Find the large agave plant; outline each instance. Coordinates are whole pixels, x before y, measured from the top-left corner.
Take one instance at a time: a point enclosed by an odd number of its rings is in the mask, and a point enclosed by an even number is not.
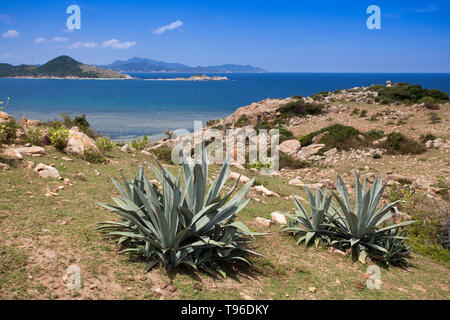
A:
[[[282,229],[283,231],[299,236],[297,243],[298,244],[304,241],[307,246],[313,240],[317,248],[321,240],[328,244],[329,238],[327,234],[323,232],[328,228],[324,225],[328,220],[328,211],[336,213],[335,207],[329,207],[332,203],[331,198],[333,197],[327,195],[327,190],[316,189],[315,196],[313,196],[308,186],[306,187],[306,191],[308,198],[310,210],[309,214],[301,202],[293,195],[294,202],[297,208],[295,215],[284,213],[288,218],[288,225]]]
[[[148,261],[146,272],[161,262],[168,271],[182,264],[212,273],[217,272],[225,276],[225,272],[222,267],[224,261],[250,263],[247,258],[248,254],[258,254],[247,247],[254,235],[243,223],[234,221],[236,214],[246,206],[249,200],[244,198],[254,180],[248,183],[232,196],[238,185],[239,180],[225,196],[221,197],[220,193],[230,173],[230,164],[226,161],[217,177],[207,191],[208,168],[205,150],[203,150],[201,163],[188,163],[184,158],[182,168],[184,182],[182,186],[180,175],[176,178],[156,160],[157,166],[148,164],[162,184],[162,192],[144,176],[144,169],[140,167],[136,178],[128,182],[122,173],[123,186],[112,178],[113,182],[121,194],[121,198],[113,198],[116,205],[101,203],[99,205],[120,215],[123,221],[119,222],[110,221],[102,222],[99,228],[105,230],[107,235],[120,237],[118,242],[128,247],[121,252],[132,252],[144,256]]]
[[[382,179],[377,175],[371,188],[366,189],[366,180],[365,178],[362,186],[357,173],[355,169],[355,190],[356,196],[354,208],[352,205],[345,184],[340,176],[337,178],[337,189],[340,195],[334,195],[341,210],[341,214],[335,215],[327,225],[331,230],[329,233],[330,237],[334,238],[333,245],[342,249],[351,249],[353,257],[358,259],[364,264],[368,251],[372,251],[378,254],[389,254],[388,250],[382,246],[385,239],[398,239],[403,241],[404,237],[389,233],[390,230],[397,230],[402,227],[406,226],[416,221],[409,221],[384,227],[381,227],[382,223],[389,219],[395,211],[395,206],[399,201],[392,202],[378,209],[377,208],[386,185],[382,183]]]

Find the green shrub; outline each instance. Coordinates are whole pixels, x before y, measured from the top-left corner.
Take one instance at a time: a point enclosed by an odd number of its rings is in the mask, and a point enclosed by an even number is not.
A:
[[[145,149],[148,145],[149,144],[148,139],[148,138],[145,134],[142,139],[142,140],[139,138],[132,140],[131,145],[132,148],[136,150],[141,150]]]
[[[418,103],[424,101],[423,99],[431,99],[435,103],[441,103],[448,102],[449,100],[448,94],[435,89],[425,89],[418,85],[410,85],[407,83],[394,83],[391,87],[387,87],[382,85],[375,85],[370,87],[369,90],[378,92],[378,96],[374,99],[378,102],[380,102],[383,104],[391,104],[395,102],[398,102],[406,104]]]
[[[209,127],[214,125],[218,123],[219,122],[221,121],[218,119],[214,120],[209,120],[206,122],[206,126],[207,126]]]
[[[450,227],[450,220],[446,211],[447,209],[442,207],[439,203],[422,195],[417,195],[404,205],[404,212],[409,215],[413,219],[421,222],[407,227],[408,234],[414,251],[420,254],[428,256],[440,263],[450,268],[450,257],[449,236],[448,231]]]
[[[173,164],[171,154],[173,149],[167,146],[162,146],[160,147],[151,151],[159,161],[162,161],[171,164]]]
[[[13,143],[16,138],[17,137],[16,132],[19,127],[15,120],[11,119],[10,121],[4,123],[0,123],[0,144],[4,144]]]
[[[24,142],[26,143],[30,143],[33,145],[34,145],[38,146],[42,144],[42,132],[43,132],[41,127],[33,127],[35,128],[30,128],[27,130]]]
[[[402,134],[397,132],[393,132],[387,136],[387,140],[381,143],[380,146],[386,149],[388,154],[400,155],[407,154],[420,154],[426,152],[426,147],[424,143],[419,142],[407,137]]]
[[[424,103],[424,105],[427,109],[434,110],[439,110],[440,108],[439,104],[435,103],[434,99],[430,97],[424,97],[418,102],[423,103]]]
[[[104,164],[108,162],[104,155],[98,150],[90,148],[91,149],[86,149],[81,156],[82,159],[90,163],[97,164]]]
[[[362,110],[360,114],[360,117],[367,117],[367,110]]]
[[[330,94],[330,92],[328,91],[322,91],[320,92],[315,94],[311,96],[312,99],[316,101],[320,101],[324,99],[324,98]]]
[[[299,100],[303,99],[303,96],[301,95],[295,95],[291,97],[294,99],[298,99]]]
[[[303,117],[307,115],[318,115],[323,113],[323,106],[318,104],[305,103],[301,100],[297,101],[290,102],[278,108],[277,111],[281,113],[281,118],[288,118],[294,116]]]
[[[266,159],[262,157],[261,156],[258,160],[254,161],[251,162],[246,165],[248,169],[252,169],[252,168],[260,170],[262,168],[271,168],[272,166],[272,164],[269,159]]]
[[[307,168],[312,166],[312,163],[309,161],[304,161],[292,158],[291,156],[284,154],[280,154],[279,157],[279,169],[286,168],[294,169],[298,169]]]
[[[269,123],[264,121],[259,123],[254,126],[254,130],[259,134],[260,129],[266,129],[268,133],[269,133],[271,129],[278,129],[279,131],[279,142],[281,143],[285,141],[293,138],[293,133],[281,125],[277,124]]]
[[[90,123],[87,121],[86,116],[85,114],[77,116],[75,116],[73,120],[68,114],[62,112],[61,116],[63,119],[64,126],[70,130],[73,126],[77,126],[80,130],[80,132],[82,132],[94,139],[97,137],[97,136],[90,127]]]
[[[336,148],[339,150],[347,150],[351,148],[356,148],[368,145],[367,141],[358,137],[362,133],[353,127],[349,126],[345,126],[340,124],[336,124],[326,127],[314,132],[300,138],[301,146],[307,146],[312,144],[312,139],[316,136],[320,134],[325,132],[329,132],[329,135],[324,136],[319,143],[326,145],[321,151],[321,153],[331,149]]]
[[[370,130],[363,135],[371,141],[376,140],[383,138],[385,135],[386,134],[382,131],[374,129]]]
[[[224,129],[224,126],[220,124],[219,125],[213,126],[210,128],[213,129],[221,131]]]
[[[250,124],[250,120],[248,119],[246,114],[242,114],[244,115],[241,115],[239,119],[236,121],[235,126],[236,127],[242,127],[246,126]]]
[[[65,126],[61,125],[56,125],[56,126],[49,128],[49,132],[48,136],[51,143],[55,148],[60,150],[64,149],[67,145],[69,136],[69,131]]]
[[[95,141],[95,143],[100,152],[104,153],[105,152],[111,151],[116,145],[117,147],[117,143],[110,140],[110,138],[106,136],[102,136],[104,137],[97,138]]]
[[[420,140],[422,143],[426,143],[428,141],[432,141],[438,138],[434,135],[430,133],[429,133],[425,135],[421,135]]]
[[[113,198],[116,205],[100,203],[101,206],[117,214],[122,218],[121,222],[103,222],[99,228],[105,230],[107,235],[118,237],[119,243],[126,248],[121,252],[139,255],[147,261],[146,272],[161,263],[168,271],[182,265],[214,274],[218,273],[225,277],[226,273],[224,265],[235,265],[240,262],[249,263],[248,256],[256,253],[247,247],[254,234],[241,222],[234,221],[237,213],[241,211],[251,199],[243,199],[253,183],[253,179],[232,197],[238,183],[223,197],[220,192],[230,174],[230,164],[225,164],[209,189],[207,185],[208,173],[205,149],[203,149],[202,163],[188,164],[183,161],[182,172],[185,184],[181,186],[180,177],[176,178],[158,163],[159,169],[150,164],[150,167],[163,186],[162,193],[157,186],[146,179],[144,175],[144,168],[140,167],[136,178],[128,182],[122,174],[124,186],[112,179],[121,194],[121,198]]]

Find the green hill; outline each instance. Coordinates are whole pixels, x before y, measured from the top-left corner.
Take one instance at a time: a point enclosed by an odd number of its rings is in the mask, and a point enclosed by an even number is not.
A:
[[[24,65],[14,66],[7,64],[0,64],[0,77],[41,77],[74,78],[129,78],[129,76],[110,69],[104,69],[94,66],[86,65],[79,62],[68,56],[61,56],[47,62],[41,66]]]

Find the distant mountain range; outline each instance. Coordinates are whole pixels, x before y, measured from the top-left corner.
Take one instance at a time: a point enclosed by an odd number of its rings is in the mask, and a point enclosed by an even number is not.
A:
[[[90,65],[86,65],[79,62],[68,56],[60,56],[40,66],[32,65],[25,65],[13,66],[9,64],[0,63],[0,77],[50,78],[104,78],[113,79],[130,78],[130,76],[122,74],[116,71],[109,69],[105,69]]]
[[[177,73],[259,73],[266,72],[266,70],[248,65],[242,65],[226,64],[222,65],[201,67],[202,66],[193,67],[178,63],[171,63],[136,57],[125,61],[119,60],[107,65],[98,65],[102,68],[109,68],[119,72],[132,73],[172,72]]]

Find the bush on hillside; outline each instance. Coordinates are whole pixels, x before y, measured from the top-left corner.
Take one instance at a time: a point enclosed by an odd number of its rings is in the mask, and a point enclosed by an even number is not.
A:
[[[383,104],[389,104],[393,103],[398,102],[406,104],[410,104],[422,102],[425,97],[428,101],[432,101],[435,103],[444,103],[449,101],[449,97],[447,93],[440,91],[436,89],[425,89],[418,85],[410,85],[407,83],[394,83],[391,87],[387,87],[383,85],[375,85],[370,87],[369,90],[378,92],[378,96],[374,100]]]
[[[262,129],[266,129],[268,133],[269,133],[271,129],[278,129],[279,131],[279,142],[282,143],[282,142],[293,138],[293,133],[281,125],[274,124],[266,122],[260,122],[254,126],[254,130],[259,134],[259,130]]]
[[[304,103],[302,100],[290,102],[278,108],[277,111],[281,113],[281,117],[283,118],[295,116],[301,117],[305,117],[307,115],[320,115],[323,111],[323,106],[319,104]]]
[[[355,128],[350,126],[346,126],[339,124],[336,124],[326,127],[314,132],[300,138],[301,146],[307,146],[312,144],[312,139],[316,136],[320,134],[326,132],[330,133],[320,140],[320,144],[325,144],[325,148],[320,151],[324,152],[331,149],[336,148],[339,150],[347,150],[351,148],[356,148],[369,145],[367,139],[360,139],[361,132]]]
[[[386,149],[388,154],[398,155],[411,154],[420,154],[425,152],[426,148],[425,144],[417,141],[413,139],[407,137],[402,134],[397,132],[393,132],[387,136],[387,140],[383,142],[380,146]]]
[[[0,144],[6,144],[14,142],[15,138],[17,137],[16,132],[19,127],[15,120],[11,119],[10,121],[4,123],[0,123]]]

